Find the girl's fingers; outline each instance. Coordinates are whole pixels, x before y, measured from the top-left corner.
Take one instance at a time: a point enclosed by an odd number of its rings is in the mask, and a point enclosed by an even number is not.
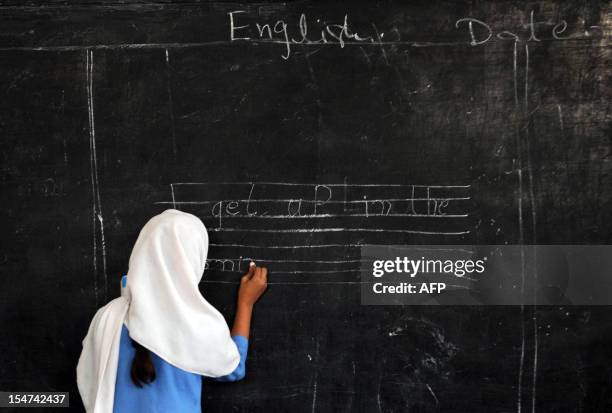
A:
[[[255,274],[258,268],[254,262],[251,262],[249,265],[249,269],[247,274],[248,278],[252,278]]]
[[[241,278],[242,281],[246,281],[252,279],[253,276],[255,275],[257,268],[254,262],[251,262],[249,266],[248,272]]]
[[[248,272],[242,278],[243,283],[247,281],[255,280],[262,283],[267,283],[267,275],[268,271],[266,267],[256,267],[255,263],[251,263]]]
[[[266,282],[267,280],[267,273],[268,271],[266,267],[259,267],[260,271],[258,272],[257,276],[260,281]]]

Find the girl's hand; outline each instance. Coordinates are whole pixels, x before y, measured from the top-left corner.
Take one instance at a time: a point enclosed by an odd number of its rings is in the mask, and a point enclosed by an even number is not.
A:
[[[257,267],[255,263],[251,263],[249,270],[241,279],[238,297],[238,304],[241,305],[253,306],[255,303],[261,296],[267,288],[267,268],[263,267]]]
[[[248,273],[241,278],[238,296],[238,302],[236,314],[233,327],[231,333],[234,336],[241,336],[247,339],[249,338],[251,318],[254,304],[261,296],[267,288],[267,268],[263,267],[257,267],[255,263],[251,263]]]

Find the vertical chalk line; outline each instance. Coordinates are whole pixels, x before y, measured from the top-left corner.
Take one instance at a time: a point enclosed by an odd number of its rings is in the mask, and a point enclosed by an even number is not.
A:
[[[566,139],[564,131],[564,119],[561,104],[557,104],[558,116],[559,119],[560,133],[561,138],[565,141]],[[566,188],[572,188],[571,181],[571,171],[569,167],[565,168],[566,175],[565,173],[566,179]],[[565,158],[566,166],[570,164],[568,150],[565,150]]]
[[[317,339],[316,343],[315,358],[314,356],[315,366],[315,371],[313,380],[314,380],[313,388],[313,392],[311,408],[311,412],[314,413],[316,410],[317,397],[318,385],[318,369],[319,347],[319,342]]]
[[[177,147],[175,127],[175,121],[173,99],[171,83],[171,68],[168,49],[166,47],[165,52],[166,71],[167,77],[167,90],[169,105],[169,113],[171,124],[171,128],[173,148],[173,153],[176,160],[177,154]]]
[[[426,383],[426,387],[435,401],[437,407],[439,404],[439,400],[430,385]]]
[[[561,133],[563,134],[564,130],[564,126],[563,115],[562,109],[560,104],[557,105],[558,112],[558,116],[559,120],[560,128]]]
[[[518,167],[517,171],[518,177],[518,210],[519,232],[519,245],[524,245],[523,216],[522,199],[523,193],[522,170],[522,146],[520,140],[520,132],[517,118],[519,110],[517,72],[517,49],[518,41],[515,40],[513,52],[513,74],[514,102],[515,106],[514,115],[515,136],[517,149],[517,159]],[[521,413],[522,403],[522,387],[525,352],[525,337],[524,314],[524,302],[521,300],[520,312],[521,316],[521,348],[517,388],[517,413]],[[521,296],[524,297],[525,263],[524,251],[522,246],[521,248]]]
[[[313,390],[312,407],[311,412],[313,413],[316,411],[317,391],[318,381],[317,372],[315,372],[314,383]]]
[[[87,85],[88,105],[89,127],[90,151],[90,164],[92,184],[93,200],[93,219],[94,223],[93,227],[94,235],[94,271],[96,279],[94,286],[96,295],[96,305],[98,292],[97,285],[97,252],[96,231],[95,221],[98,220],[100,225],[100,235],[104,281],[105,300],[108,294],[108,284],[106,262],[106,249],[102,208],[99,185],[95,131],[95,123],[93,89],[93,51],[87,50]]]
[[[97,263],[97,256],[96,215],[96,200],[95,185],[94,168],[92,138],[92,110],[90,96],[90,51],[86,49],[86,87],[87,95],[89,135],[90,165],[90,169],[92,192],[92,246],[93,248],[92,255],[94,274],[94,292],[96,307],[98,306]]]
[[[532,245],[536,245],[537,241],[536,237],[537,221],[533,177],[533,171],[531,159],[529,126],[532,114],[529,114],[529,46],[527,42],[525,45],[525,73],[524,108],[526,116],[526,128],[525,128],[527,151],[527,158],[529,177],[529,185],[530,203],[532,222]],[[532,317],[534,341],[533,355],[532,386],[532,413],[535,413],[537,375],[538,357],[538,331],[537,308],[537,285],[538,281],[537,264],[537,250],[533,247],[533,255],[534,263],[533,270],[534,286],[533,288],[534,298],[532,309],[533,312]]]
[[[382,413],[382,405],[380,393],[381,393],[381,387],[382,377],[382,373],[379,373],[379,376],[377,390],[377,396],[376,398],[378,410],[379,413]]]
[[[174,184],[170,184],[170,185],[172,200],[173,209],[176,209],[176,204],[174,188]]]

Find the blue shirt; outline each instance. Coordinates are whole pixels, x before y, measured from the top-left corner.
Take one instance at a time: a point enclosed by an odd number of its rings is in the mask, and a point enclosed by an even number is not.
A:
[[[165,413],[170,412],[193,413],[201,413],[201,402],[202,376],[185,371],[168,363],[150,351],[151,358],[156,374],[156,378],[151,384],[144,384],[142,388],[137,387],[131,380],[130,372],[135,350],[130,339],[128,330],[124,324],[122,328],[114,400],[114,413]],[[248,348],[248,340],[241,336],[232,336],[240,355],[240,362],[234,371],[228,375],[212,379],[220,381],[234,381],[242,379],[245,374],[245,366]]]

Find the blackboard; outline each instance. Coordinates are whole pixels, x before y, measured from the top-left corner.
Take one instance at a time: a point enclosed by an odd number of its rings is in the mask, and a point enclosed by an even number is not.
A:
[[[233,384],[205,384],[203,402],[206,412],[226,411],[603,412],[611,408],[612,313],[605,306],[469,307],[362,306],[359,299],[358,249],[364,244],[609,244],[612,240],[612,176],[609,99],[609,4],[605,2],[502,1],[410,2],[272,2],[126,1],[82,1],[71,3],[60,1],[4,1],[0,7],[2,202],[0,317],[4,337],[0,349],[0,390],[71,391],[71,410],[81,411],[74,375],[82,338],[96,309],[119,294],[119,282],[140,227],[152,216],[172,206],[199,216],[211,232],[210,264],[201,291],[231,320],[238,278],[251,257],[270,268],[270,288],[256,308],[246,380]]]

